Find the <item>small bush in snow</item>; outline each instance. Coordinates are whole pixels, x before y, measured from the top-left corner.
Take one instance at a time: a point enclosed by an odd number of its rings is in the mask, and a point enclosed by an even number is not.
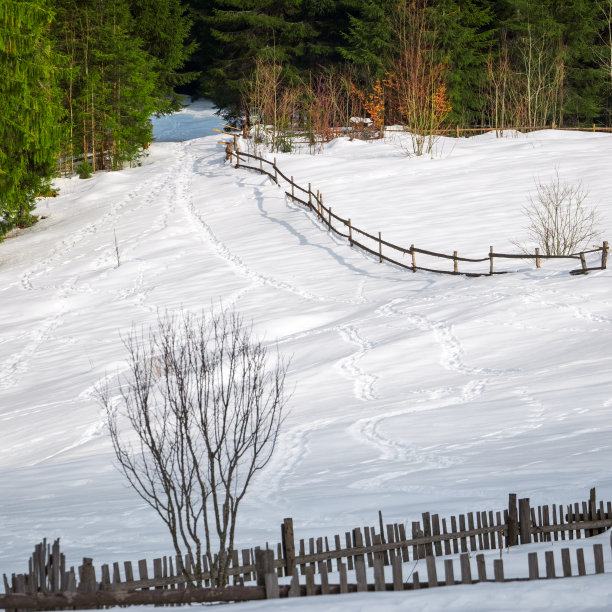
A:
[[[527,228],[530,239],[547,255],[566,255],[586,249],[599,235],[599,214],[596,208],[589,206],[586,202],[588,195],[581,182],[573,184],[562,182],[557,169],[555,175],[547,184],[536,180],[536,193],[530,196],[529,204],[522,209],[529,222]]]

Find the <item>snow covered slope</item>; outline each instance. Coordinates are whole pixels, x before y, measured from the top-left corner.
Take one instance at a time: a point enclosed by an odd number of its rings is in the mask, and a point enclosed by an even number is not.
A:
[[[517,273],[477,279],[406,272],[373,260],[334,237],[266,178],[224,163],[212,107],[200,101],[177,116],[155,120],[158,137],[142,167],[95,175],[91,180],[58,179],[62,196],[39,203],[40,224],[0,244],[0,573],[21,571],[33,545],[43,537],[60,537],[70,563],[87,554],[98,563],[141,558],[170,553],[170,542],[155,515],[126,487],[115,468],[102,413],[93,396],[93,386],[120,365],[125,355],[120,338],[132,325],[154,323],[158,309],[206,309],[213,303],[236,307],[292,360],[288,384],[294,391],[289,415],[274,460],[253,484],[245,504],[237,541],[242,547],[277,540],[282,517],[294,517],[297,537],[331,534],[374,521],[380,508],[388,521],[409,521],[425,510],[448,514],[505,506],[510,491],[540,503],[564,503],[585,497],[593,485],[602,499],[612,498],[612,269],[571,278],[566,264],[519,263]],[[522,208],[537,179],[547,180],[556,170],[568,181],[582,180],[603,213],[603,238],[612,240],[612,135],[548,131],[497,139],[491,135],[440,142],[436,159],[407,158],[396,139],[374,143],[334,141],[321,156],[277,155],[278,163],[288,175],[323,192],[326,204],[361,228],[406,245],[484,257],[492,244],[500,251],[514,250],[510,242],[524,238]],[[610,576],[588,579],[591,606],[611,598]],[[469,587],[467,602],[488,601],[492,587]],[[442,594],[429,602],[423,592],[417,605],[447,605]],[[568,581],[560,581],[546,591],[565,597]],[[543,603],[528,587],[523,608]],[[387,609],[399,609],[403,603],[389,597]],[[353,609],[368,609],[370,600],[360,600]],[[122,263],[117,266],[115,233]]]

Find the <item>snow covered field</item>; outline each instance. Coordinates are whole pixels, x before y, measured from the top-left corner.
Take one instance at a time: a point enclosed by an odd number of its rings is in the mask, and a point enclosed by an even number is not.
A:
[[[172,552],[160,521],[125,485],[115,468],[101,408],[93,398],[93,386],[122,363],[125,353],[119,337],[134,324],[154,323],[158,309],[207,309],[212,303],[233,306],[254,322],[256,330],[292,359],[288,383],[293,392],[290,412],[273,461],[253,484],[243,508],[237,541],[240,547],[278,541],[283,517],[294,517],[297,538],[330,535],[375,522],[379,508],[388,522],[408,522],[427,510],[446,516],[479,509],[504,509],[509,491],[538,503],[566,503],[586,498],[594,485],[600,499],[612,500],[612,269],[574,278],[566,272],[577,264],[518,262],[516,273],[489,278],[469,278],[407,272],[373,260],[330,233],[265,177],[224,164],[213,108],[201,101],[180,114],[155,121],[157,138],[142,167],[96,175],[91,180],[60,179],[61,197],[41,201],[37,212],[47,218],[0,245],[0,573],[22,572],[33,545],[42,539],[60,537],[70,565],[89,555],[98,563],[149,558]],[[511,242],[525,237],[521,208],[534,190],[534,179],[549,180],[557,167],[563,180],[581,180],[602,213],[602,239],[612,240],[612,135],[547,131],[496,139],[493,135],[439,142],[437,158],[409,158],[402,152],[397,133],[384,142],[334,141],[321,156],[277,154],[279,167],[303,186],[310,181],[336,213],[391,242],[468,256],[486,256],[491,244],[500,252],[516,251]],[[611,609],[612,581],[609,575],[536,584],[482,585],[408,594],[368,595],[241,605],[241,610],[498,609]],[[612,572],[610,545],[605,543],[606,570]],[[115,231],[122,261],[117,267]],[[518,565],[527,572],[526,553]]]

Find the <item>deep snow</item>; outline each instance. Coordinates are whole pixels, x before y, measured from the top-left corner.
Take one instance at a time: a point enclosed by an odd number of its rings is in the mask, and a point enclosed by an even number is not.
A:
[[[157,138],[141,168],[95,175],[91,180],[60,179],[61,197],[41,200],[37,211],[48,218],[0,244],[0,573],[22,571],[33,546],[41,539],[59,537],[70,564],[91,555],[97,563],[150,558],[171,552],[169,540],[155,515],[125,485],[115,467],[101,409],[93,397],[93,387],[126,357],[119,337],[133,325],[154,323],[158,309],[182,307],[196,311],[221,302],[252,318],[257,331],[292,359],[288,384],[293,391],[291,409],[274,459],[253,485],[244,507],[237,540],[240,547],[278,541],[282,518],[294,517],[297,538],[330,535],[375,522],[380,508],[386,520],[408,522],[427,510],[446,516],[467,511],[505,508],[509,491],[532,498],[533,503],[566,503],[585,498],[593,485],[602,499],[612,499],[612,307],[611,270],[572,278],[566,271],[576,265],[520,262],[516,273],[490,278],[469,278],[407,272],[373,260],[330,233],[265,177],[224,164],[213,108],[201,101],[175,116],[154,120]],[[326,204],[361,228],[402,245],[484,257],[492,244],[500,251],[515,250],[511,241],[524,239],[522,208],[537,179],[548,180],[557,168],[564,180],[581,180],[602,213],[603,239],[612,239],[611,135],[547,131],[538,133],[439,140],[437,158],[409,158],[401,151],[396,133],[384,142],[334,141],[322,155],[276,155],[283,172],[323,192]],[[532,584],[471,586],[402,595],[372,595],[307,601],[245,604],[240,609],[426,609],[609,608],[612,604],[612,581],[606,576]],[[116,264],[114,231],[120,248],[121,266]],[[612,571],[610,548],[606,543],[606,570]],[[518,564],[527,572],[526,552]]]

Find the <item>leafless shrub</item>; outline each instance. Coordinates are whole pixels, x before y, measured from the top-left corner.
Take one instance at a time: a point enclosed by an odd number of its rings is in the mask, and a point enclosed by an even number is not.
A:
[[[252,331],[234,311],[223,311],[204,319],[185,313],[159,316],[157,328],[134,330],[124,341],[127,352],[128,371],[118,377],[118,387],[112,389],[109,383],[97,390],[100,400],[106,409],[109,432],[119,467],[133,489],[156,511],[169,531],[177,557],[178,569],[193,585],[201,585],[205,555],[214,586],[225,586],[234,547],[234,537],[239,506],[254,475],[268,463],[275,448],[286,405],[284,386],[287,363],[278,356],[272,359],[263,344],[253,338]],[[182,561],[188,553],[194,565],[186,568]]]
[[[596,208],[589,206],[586,202],[588,195],[581,182],[573,184],[562,182],[557,169],[555,175],[547,184],[536,180],[536,193],[530,197],[530,203],[522,209],[529,222],[527,229],[530,239],[547,255],[568,255],[588,247],[591,242],[599,237],[599,214]],[[515,243],[524,250],[522,245]]]

